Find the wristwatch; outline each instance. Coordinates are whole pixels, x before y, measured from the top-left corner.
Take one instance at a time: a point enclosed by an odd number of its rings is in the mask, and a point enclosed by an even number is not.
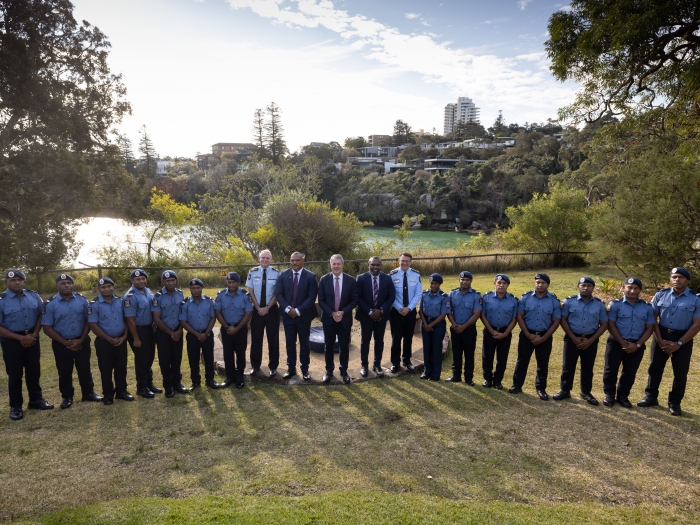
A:
[[[677,343],[679,347],[683,345],[684,343],[680,340],[679,340],[675,343]]]
[[[636,346],[638,349],[641,348],[642,345],[638,343],[636,343]]]

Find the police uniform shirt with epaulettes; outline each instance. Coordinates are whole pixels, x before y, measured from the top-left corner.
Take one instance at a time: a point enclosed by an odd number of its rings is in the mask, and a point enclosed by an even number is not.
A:
[[[561,319],[561,305],[556,295],[548,291],[544,296],[540,298],[534,289],[523,294],[520,299],[518,307],[518,312],[524,312],[524,321],[529,331],[539,332],[543,332],[548,330],[552,324],[554,319]]]
[[[689,287],[688,287],[680,294],[676,294],[671,287],[657,292],[652,300],[651,305],[655,313],[659,315],[659,325],[667,329],[684,331],[689,329],[695,318],[700,318],[700,297],[693,294]]]
[[[137,326],[144,326],[153,324],[151,308],[153,297],[151,290],[146,286],[142,292],[132,286],[127,292],[124,298],[124,311],[125,317],[135,317],[135,322]]]
[[[403,307],[403,275],[406,274],[407,278],[408,293],[409,301],[408,307],[411,311],[416,308],[421,298],[421,278],[420,273],[412,268],[410,268],[405,272],[398,267],[389,272],[389,275],[395,288],[395,300],[392,306],[399,311]]]
[[[518,306],[519,301],[513,294],[506,292],[503,298],[500,298],[495,290],[493,290],[483,295],[482,300],[482,309],[488,321],[492,328],[503,328],[508,326],[513,318],[517,316]]]
[[[124,305],[124,301],[122,297],[113,294],[111,303],[106,301],[102,295],[98,295],[88,306],[88,323],[95,323],[110,337],[120,338],[124,333],[125,328]]]
[[[259,305],[263,304],[261,300],[262,294],[262,285],[265,280],[266,283],[266,299],[264,304],[268,306],[274,295],[276,283],[281,272],[272,266],[270,266],[265,270],[261,266],[257,266],[249,270],[245,285],[248,291],[252,291]]]
[[[191,296],[184,300],[181,304],[179,316],[179,320],[185,320],[196,332],[205,332],[208,327],[210,320],[215,316],[214,307],[214,301],[208,296],[202,294],[199,303]]]
[[[218,311],[221,311],[226,323],[234,326],[241,322],[246,313],[254,311],[250,292],[245,292],[239,287],[234,295],[229,294],[227,288],[220,290],[217,295],[214,308]]]
[[[67,340],[79,338],[81,336],[86,323],[88,306],[88,302],[87,298],[74,291],[68,301],[59,294],[55,295],[45,303],[42,314],[41,326],[52,326],[55,331],[62,337]]]
[[[153,295],[151,308],[151,312],[160,312],[162,320],[166,326],[172,330],[177,330],[179,327],[179,316],[180,306],[184,299],[184,294],[182,290],[178,288],[174,289],[173,294],[168,293],[165,287]]]
[[[589,335],[593,333],[598,329],[600,321],[607,322],[608,318],[607,310],[604,303],[598,297],[592,296],[586,302],[579,293],[574,295],[569,296],[563,301],[561,315],[567,317],[567,321],[572,331],[577,334],[582,334]]]
[[[449,304],[451,312],[457,324],[464,324],[471,318],[475,311],[482,311],[482,298],[479,292],[470,287],[464,294],[459,287],[451,290],[449,294]]]
[[[35,329],[37,318],[42,314],[44,303],[38,293],[29,289],[23,289],[21,294],[16,294],[8,289],[0,295],[0,325],[12,332],[21,332]]]
[[[623,339],[635,341],[641,337],[648,324],[655,324],[654,311],[650,304],[641,299],[637,299],[634,305],[624,297],[612,300],[608,306],[608,320],[615,322],[616,328]]]
[[[434,295],[429,287],[422,294],[420,302],[420,309],[425,317],[432,318],[436,318],[441,315],[450,313],[450,298],[443,290],[439,289]]]

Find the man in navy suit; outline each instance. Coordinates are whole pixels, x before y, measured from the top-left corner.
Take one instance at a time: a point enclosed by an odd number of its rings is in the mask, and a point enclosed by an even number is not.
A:
[[[382,262],[381,258],[374,256],[368,260],[369,271],[357,276],[358,304],[355,317],[361,324],[361,377],[368,377],[368,361],[370,341],[374,335],[374,360],[372,369],[378,377],[383,377],[384,373],[381,363],[383,353],[385,328],[390,316],[390,310],[395,298],[395,288],[391,279],[386,273],[381,272]]]
[[[343,272],[344,262],[343,257],[339,254],[335,254],[330,259],[331,272],[321,278],[318,291],[318,302],[322,312],[321,320],[323,324],[325,347],[326,372],[323,379],[323,383],[329,383],[334,372],[334,348],[337,335],[340,348],[340,363],[339,370],[344,384],[351,384],[351,379],[347,372],[349,357],[349,350],[352,321],[352,311],[357,303],[357,290],[355,278]]]
[[[281,312],[285,334],[287,353],[287,363],[288,369],[283,378],[288,379],[295,375],[297,358],[296,347],[297,337],[300,345],[299,357],[303,379],[309,381],[311,377],[308,371],[310,360],[309,338],[312,319],[318,317],[315,304],[318,288],[315,274],[303,268],[304,262],[304,255],[295,251],[290,258],[290,268],[280,274],[275,287],[275,293]]]

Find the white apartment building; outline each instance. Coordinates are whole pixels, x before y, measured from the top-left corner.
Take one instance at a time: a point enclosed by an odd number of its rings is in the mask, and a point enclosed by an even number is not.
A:
[[[449,103],[445,106],[444,115],[444,129],[443,134],[447,135],[453,132],[454,126],[457,122],[479,122],[480,112],[480,108],[477,108],[471,99],[467,97],[458,97],[457,103]]]

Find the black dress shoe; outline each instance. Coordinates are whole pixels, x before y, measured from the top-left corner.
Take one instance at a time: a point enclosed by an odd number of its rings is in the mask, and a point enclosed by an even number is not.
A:
[[[494,388],[498,390],[502,390],[503,389],[503,385],[500,383],[495,383],[493,386]]]
[[[66,409],[71,407],[73,403],[73,398],[71,397],[67,397],[63,398],[61,403],[60,406],[61,409]]]
[[[46,410],[50,410],[54,408],[54,405],[49,403],[42,398],[37,400],[28,402],[28,408],[33,409]]]
[[[306,372],[302,372],[302,374],[303,380],[307,381],[311,380],[311,376],[309,372],[307,370]]]
[[[482,384],[483,387],[490,388],[492,387],[492,382],[488,380],[484,380]]]
[[[273,377],[277,374],[277,369],[270,369],[269,376],[270,377],[272,378]]]
[[[87,402],[100,402],[104,399],[102,398],[104,397],[97,395],[94,391],[89,393],[82,396],[82,401]]]
[[[439,382],[440,380],[440,378],[438,377],[432,377],[432,376],[428,379],[431,381],[435,382]]]
[[[509,393],[514,394],[516,394],[522,392],[522,388],[514,385],[509,388]]]
[[[145,387],[137,390],[137,395],[141,396],[141,397],[150,399],[155,397],[155,394],[149,389]]]
[[[250,375],[254,375],[260,371],[260,368],[258,367],[253,367],[250,371]]]
[[[197,389],[201,387],[201,383],[199,382],[197,382],[192,384],[189,390],[192,391]]]
[[[598,406],[599,404],[598,400],[591,394],[589,393],[580,393],[580,397],[586,401],[591,405],[594,406]]]
[[[175,395],[175,391],[173,387],[169,387],[165,389],[165,397],[168,398],[173,398]]]
[[[384,375],[384,370],[380,367],[382,366],[375,366],[377,365],[373,366],[372,370],[377,376],[378,377],[383,377]]]
[[[604,398],[603,403],[604,405],[608,407],[612,407],[615,403],[615,399],[611,396],[606,395]]]
[[[334,373],[330,372],[326,372],[323,377],[322,382],[327,384],[328,382],[329,384]]]
[[[429,379],[430,376],[428,375],[424,372],[419,376],[419,379]]]
[[[368,374],[368,369],[366,366],[362,366],[360,372],[361,376],[364,378],[366,378]]]
[[[12,407],[10,411],[10,419],[15,420],[21,420],[23,417],[23,411],[21,407]]]
[[[642,407],[649,407],[658,406],[658,401],[656,398],[652,398],[648,396],[637,402],[637,406]]]
[[[536,392],[540,400],[544,401],[548,401],[549,399],[549,397],[545,390],[538,389]]]
[[[122,392],[120,392],[116,393],[116,398],[119,399],[126,401],[134,401],[135,399],[133,395],[126,391]]]
[[[570,398],[571,396],[569,391],[561,390],[560,390],[551,397],[556,401],[559,401]]]
[[[283,379],[289,379],[292,377],[297,374],[296,368],[288,368],[288,369],[283,376]]]
[[[400,366],[396,365],[392,365],[390,369],[390,372],[395,374],[400,372]]]
[[[453,376],[446,378],[445,381],[446,382],[458,383],[461,382],[461,378],[457,376],[453,375]]]
[[[618,396],[617,401],[622,407],[627,408],[631,408],[632,404],[627,397],[622,396]]]
[[[148,387],[149,390],[155,394],[158,394],[163,393],[163,389],[160,388],[155,386],[154,384],[150,384]]]
[[[346,373],[345,373],[340,376],[345,384],[351,384],[352,382],[352,380],[350,376]]]
[[[111,405],[114,403],[113,398],[112,396],[105,396],[102,401],[104,405]]]
[[[228,378],[227,378],[222,382],[220,382],[218,388],[223,389],[228,387],[235,383],[235,381],[231,380]]]
[[[245,384],[244,382],[239,382],[235,384],[235,385],[237,389],[241,389],[244,388]]]
[[[681,414],[681,408],[680,404],[669,402],[668,405],[670,414],[674,416],[680,416]]]
[[[206,385],[210,388],[214,389],[218,389],[222,387],[221,386],[217,381],[212,379],[213,380],[208,380],[206,381]]]
[[[415,369],[414,364],[413,366],[411,362],[406,362],[408,363],[404,363],[404,365],[408,371],[410,373],[414,373]]]
[[[182,394],[186,394],[190,392],[190,389],[185,387],[181,384],[179,384],[174,387],[175,392]]]
[[[464,383],[470,386],[475,386],[475,384],[473,380],[467,380],[465,379]]]

